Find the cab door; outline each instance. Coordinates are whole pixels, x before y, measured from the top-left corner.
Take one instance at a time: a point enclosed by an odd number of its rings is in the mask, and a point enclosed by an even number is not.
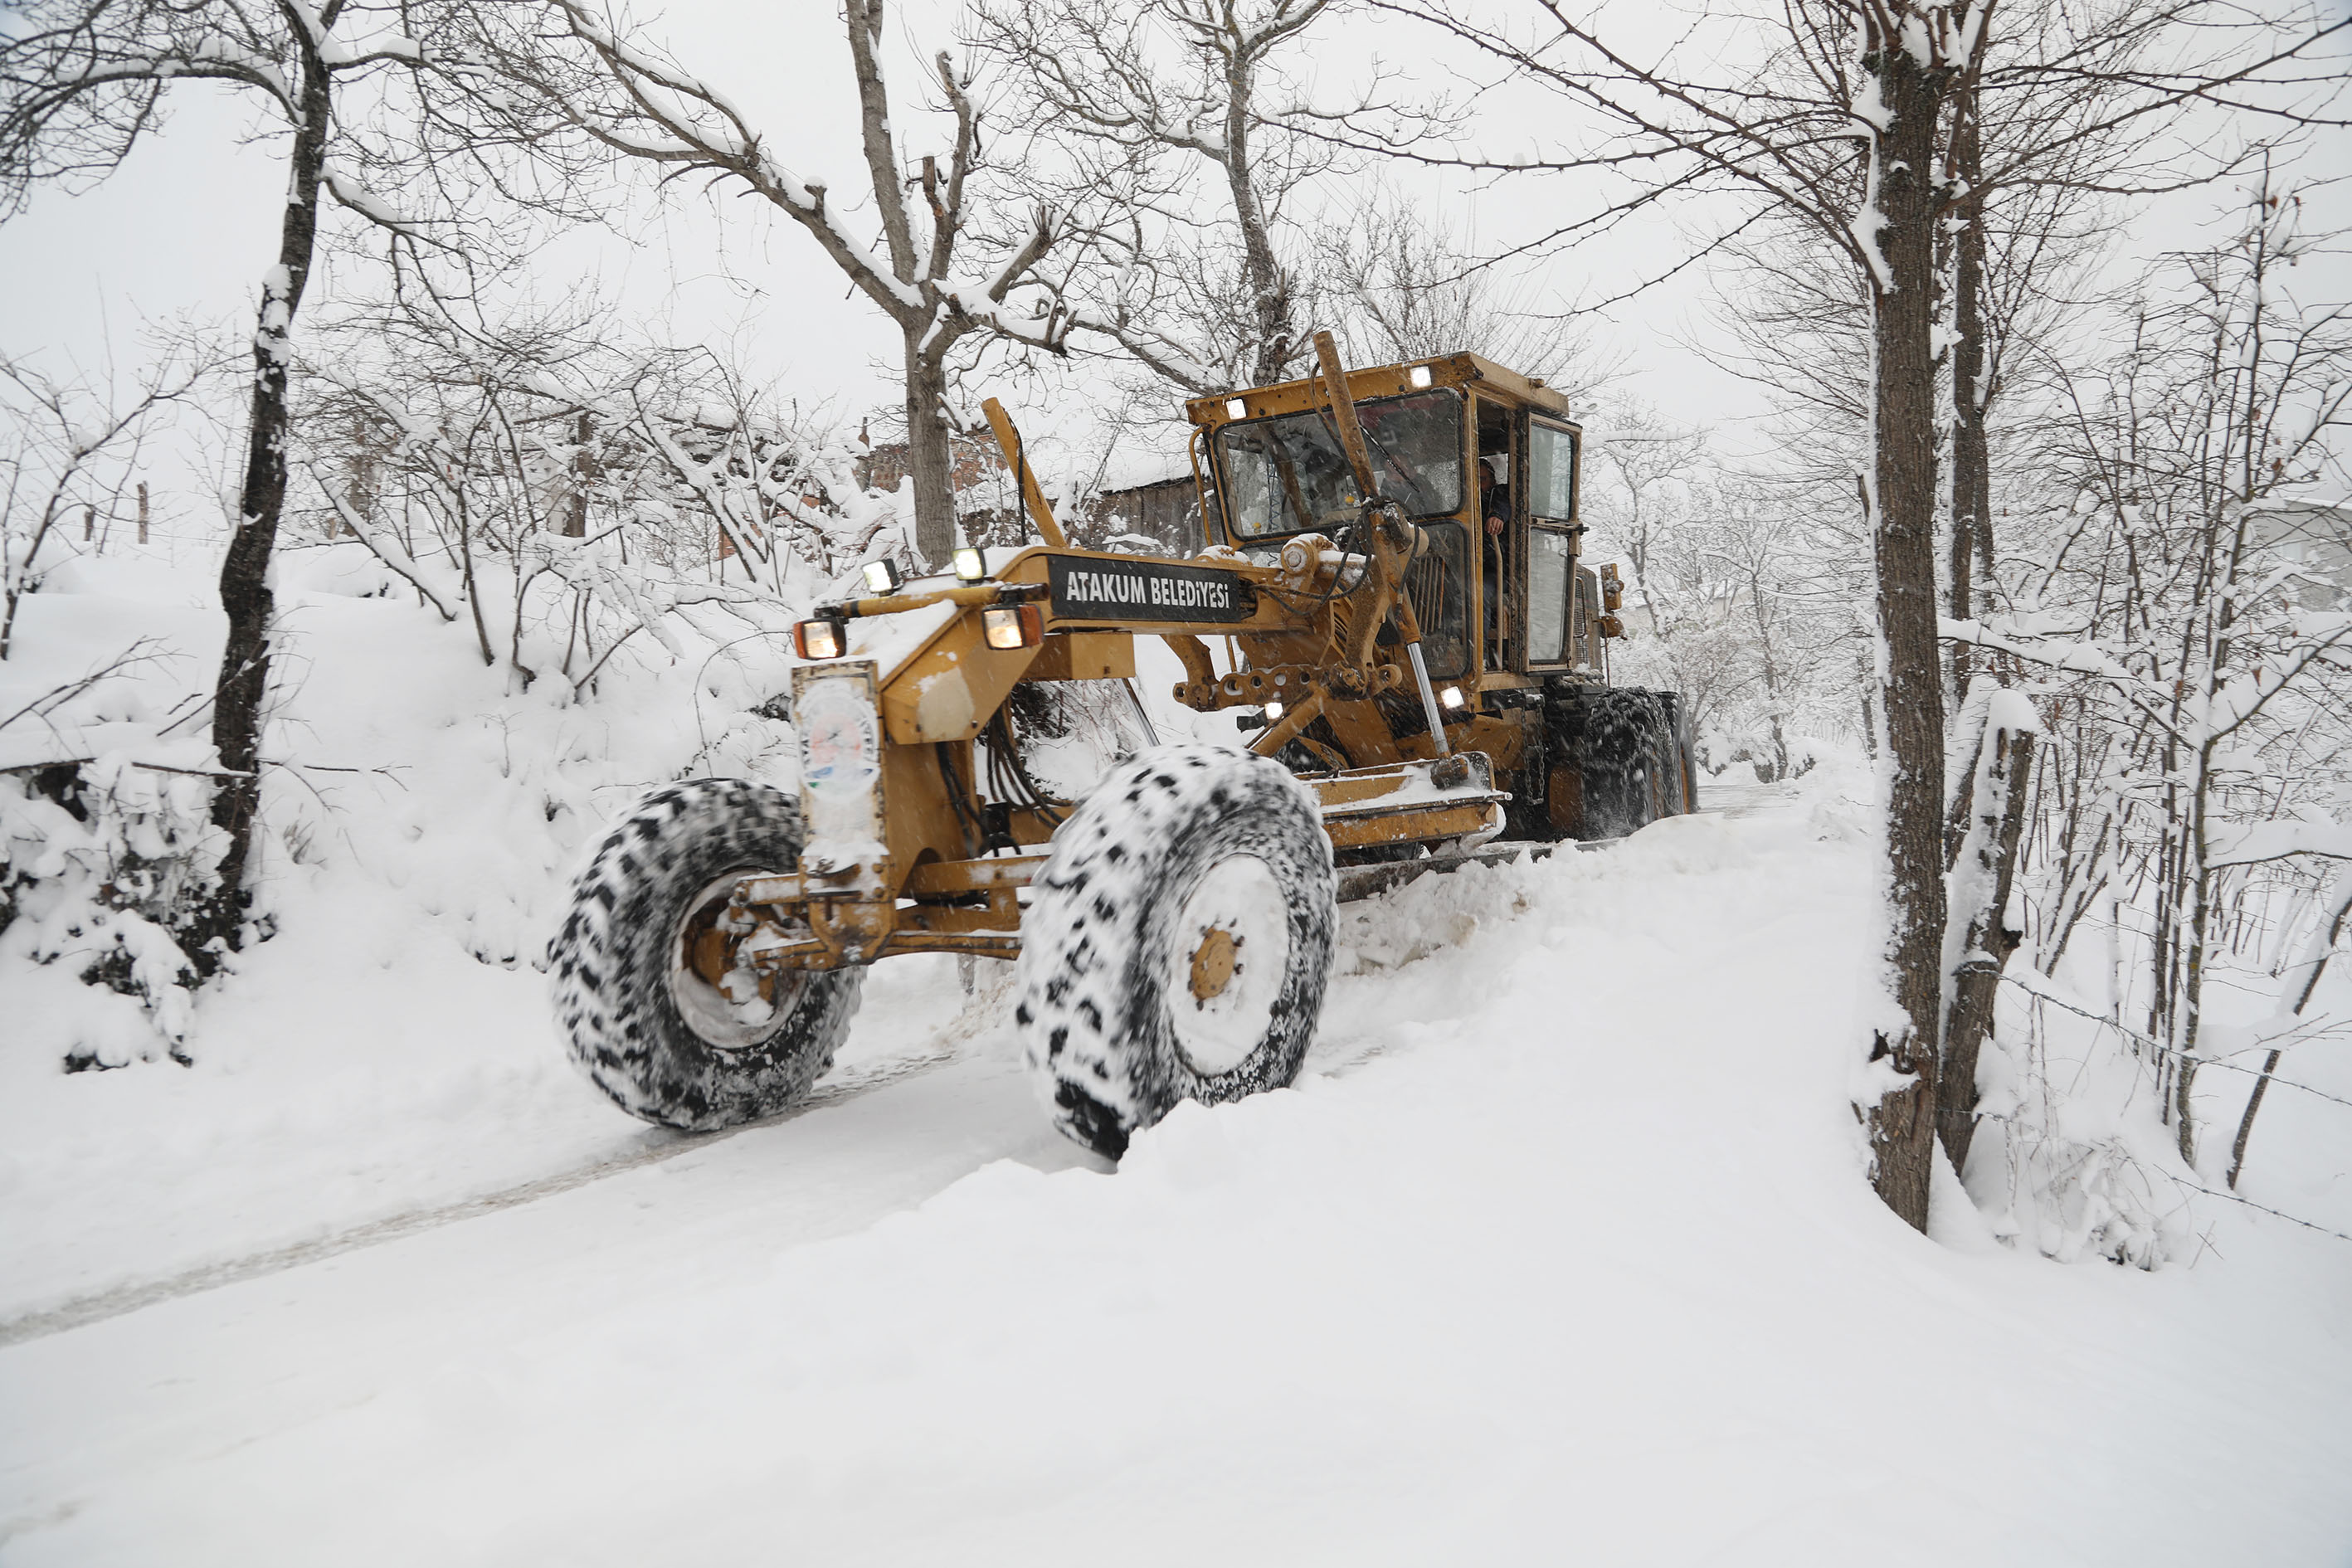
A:
[[[1580,432],[1574,426],[1530,416],[1522,447],[1525,457],[1521,512],[1527,520],[1524,581],[1526,587],[1523,647],[1528,673],[1557,673],[1572,666],[1576,653],[1571,635],[1573,597],[1582,525],[1580,517]]]

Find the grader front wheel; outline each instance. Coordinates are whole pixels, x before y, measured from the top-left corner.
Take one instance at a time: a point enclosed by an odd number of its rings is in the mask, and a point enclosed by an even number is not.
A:
[[[763,978],[737,964],[727,921],[728,900],[740,877],[793,869],[800,847],[799,812],[792,796],[741,781],[706,779],[681,783],[650,795],[608,836],[575,884],[572,910],[549,950],[557,1016],[576,1065],[621,1108],[648,1121],[685,1131],[709,1131],[771,1114],[795,1100],[828,1066],[857,1005],[862,969]]]
[[[1107,778],[1059,832],[1024,920],[1015,1016],[1030,1069],[1050,1113],[1066,1135],[1112,1159],[1183,1099],[1219,1103],[1292,1082],[1312,1036],[1328,981],[1337,903],[1330,849],[1315,797],[1280,764],[1245,752],[1182,745],[1144,753]]]

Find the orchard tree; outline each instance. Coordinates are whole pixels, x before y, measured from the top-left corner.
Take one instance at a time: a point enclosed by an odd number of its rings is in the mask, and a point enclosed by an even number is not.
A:
[[[2352,621],[2286,521],[2313,486],[2342,487],[2352,418],[2352,310],[2296,297],[2296,262],[2333,248],[2341,237],[2305,232],[2297,192],[2265,179],[2226,242],[2173,258],[2116,313],[2099,361],[2057,371],[2063,402],[2040,456],[2070,483],[2073,503],[2038,547],[2017,616],[1955,626],[1954,633],[2040,671],[2066,672],[2083,731],[2070,742],[2099,759],[2073,803],[2084,848],[2062,863],[2058,908],[2080,911],[2079,880],[2137,889],[2127,941],[2146,959],[2131,1027],[2155,1053],[2181,1160],[2199,1163],[2197,1077],[2209,1059],[2205,994],[2219,946],[2231,869],[2304,853],[2340,854],[2341,828],[2303,838],[2308,813],[2322,817],[2352,775]]]
[[[44,549],[55,541],[69,547],[73,522],[79,521],[89,542],[101,510],[110,531],[138,471],[142,446],[158,415],[173,405],[189,403],[224,369],[218,346],[194,333],[178,334],[128,391],[62,381],[23,361],[0,358],[0,662],[10,658],[19,605],[45,576]]]
[[[1325,302],[1345,355],[1351,363],[1378,363],[1432,357],[1467,350],[1544,382],[1581,411],[1619,370],[1619,361],[1596,345],[1584,310],[1538,310],[1531,279],[1511,278],[1494,261],[1456,247],[1443,226],[1411,203],[1385,196],[1361,202],[1340,221],[1324,225],[1313,261],[1324,279]]]

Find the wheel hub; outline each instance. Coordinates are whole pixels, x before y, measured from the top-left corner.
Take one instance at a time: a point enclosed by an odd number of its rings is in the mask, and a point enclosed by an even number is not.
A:
[[[723,897],[707,901],[690,912],[683,925],[684,967],[734,1005],[743,1005],[764,996],[766,983],[739,965],[737,951],[748,929],[739,930],[728,919],[730,899]]]
[[[740,977],[733,973],[736,941],[731,934],[718,928],[716,921],[706,914],[698,929],[688,936],[687,968],[733,1003],[749,1000],[749,996],[738,995]]]
[[[797,978],[759,973],[742,961],[741,943],[758,929],[758,921],[733,910],[731,897],[741,878],[760,873],[746,868],[716,879],[683,906],[673,938],[670,998],[688,1026],[709,1046],[723,1050],[747,1049],[761,1043],[781,1025],[801,984]]]
[[[1224,994],[1239,969],[1238,951],[1245,940],[1221,924],[1205,929],[1191,960],[1190,986],[1196,1008]]]
[[[1228,855],[1208,866],[1191,888],[1178,895],[1176,916],[1166,926],[1161,990],[1176,1047],[1191,1070],[1206,1078],[1230,1072],[1247,1059],[1272,1028],[1290,952],[1287,901],[1270,865],[1244,850]]]

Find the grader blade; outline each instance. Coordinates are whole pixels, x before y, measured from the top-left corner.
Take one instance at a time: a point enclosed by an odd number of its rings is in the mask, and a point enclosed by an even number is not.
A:
[[[1446,759],[1408,761],[1308,779],[1320,800],[1324,825],[1337,853],[1395,844],[1434,842],[1465,850],[1489,840],[1502,830],[1508,794],[1494,788],[1491,763],[1482,752],[1461,752]]]
[[[1442,851],[1418,859],[1340,868],[1337,874],[1336,902],[1359,901],[1429,876],[1447,874],[1471,865],[1503,865],[1521,859],[1544,859],[1562,850],[1593,851],[1610,847],[1606,841],[1581,842],[1570,840],[1554,842],[1513,841],[1491,843],[1475,849]]]

